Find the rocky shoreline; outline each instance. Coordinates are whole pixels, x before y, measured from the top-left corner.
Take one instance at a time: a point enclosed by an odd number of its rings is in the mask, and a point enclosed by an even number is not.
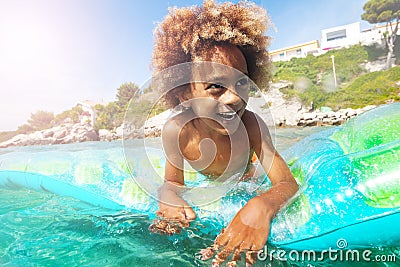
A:
[[[346,109],[342,109],[336,112],[331,111],[325,112],[317,111],[305,113],[301,114],[298,118],[297,126],[325,126],[340,125],[344,123],[348,120],[362,113],[371,109],[375,108],[377,106],[371,105],[363,108],[355,109],[348,108]]]
[[[19,134],[4,142],[0,143],[0,148],[15,146],[47,145],[64,144],[91,141],[110,141],[117,140],[128,137],[129,139],[149,137],[159,137],[161,134],[161,130],[165,121],[171,112],[167,111],[157,116],[150,119],[146,124],[145,129],[136,129],[129,131],[122,125],[113,131],[102,129],[97,131],[89,124],[77,124],[67,123],[48,129],[28,134]],[[361,109],[343,109],[336,112],[330,111],[326,112],[322,112],[318,110],[314,111],[306,111],[299,109],[295,112],[282,112],[286,105],[283,105],[279,108],[270,107],[270,111],[274,119],[275,125],[279,127],[297,127],[341,125],[349,119],[375,107],[371,105]],[[283,113],[276,113],[279,111]]]
[[[267,124],[279,127],[295,127],[324,126],[341,125],[349,119],[375,107],[376,106],[369,106],[358,109],[342,109],[335,112],[330,110],[312,110],[302,105],[299,99],[293,98],[288,99],[280,90],[290,84],[286,82],[281,82],[272,84],[270,90],[266,93],[262,95],[260,94],[249,99],[248,107],[266,120]],[[70,123],[65,123],[46,130],[39,131],[29,134],[20,134],[4,142],[0,143],[0,148],[15,146],[46,145],[63,144],[92,141],[111,141],[125,138],[129,139],[151,137],[160,137],[163,125],[170,115],[170,111],[166,111],[158,115],[149,119],[146,123],[144,129],[131,129],[125,125],[118,127],[112,131],[104,129],[97,131],[89,124],[81,123],[76,124]]]
[[[63,144],[91,141],[100,141],[98,134],[93,127],[89,124],[81,124],[65,123],[60,125],[59,125],[52,128],[34,132],[29,134],[21,134],[17,135],[10,139],[4,142],[0,143],[0,148],[4,148],[14,146],[46,145]]]

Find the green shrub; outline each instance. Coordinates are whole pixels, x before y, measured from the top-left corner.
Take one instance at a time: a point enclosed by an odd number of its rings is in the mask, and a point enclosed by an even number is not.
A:
[[[0,143],[10,139],[19,133],[16,132],[18,131],[3,131],[5,132],[0,132]]]
[[[379,105],[390,99],[397,101],[399,100],[400,88],[396,83],[400,80],[400,66],[396,66],[386,71],[381,71],[365,74],[356,79],[348,86],[330,95],[325,103],[327,105],[336,108],[340,107],[345,108],[349,107],[354,108],[359,108],[370,104]]]
[[[385,50],[372,46],[367,47],[359,45],[349,47],[337,50],[333,50],[317,57],[310,55],[305,58],[294,58],[289,61],[283,62],[274,62],[275,69],[274,80],[286,80],[294,83],[294,87],[280,90],[289,97],[298,96],[306,106],[313,102],[314,107],[328,106],[334,109],[345,108],[349,107],[356,108],[372,104],[378,105],[384,103],[389,99],[397,100],[400,98],[399,91],[399,86],[395,83],[400,80],[400,67],[395,67],[386,71],[368,73],[360,64],[376,58],[386,54]],[[306,88],[298,88],[296,85],[299,80],[308,80],[309,83]],[[334,58],[337,87],[335,87],[333,72],[332,55]]]

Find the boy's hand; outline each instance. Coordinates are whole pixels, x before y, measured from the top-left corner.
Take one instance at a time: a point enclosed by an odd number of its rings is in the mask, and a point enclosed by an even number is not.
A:
[[[150,232],[160,234],[170,235],[179,234],[182,228],[190,226],[189,225],[189,223],[183,223],[179,221],[177,221],[167,220],[162,218],[158,218],[153,221],[153,222],[149,227]]]
[[[190,221],[195,219],[196,215],[192,208],[191,208],[187,202],[180,197],[174,192],[170,191],[165,194],[163,198],[160,198],[159,208],[155,215],[166,219],[177,220],[184,222],[185,221]]]
[[[161,218],[155,220],[149,229],[153,232],[172,235],[172,234],[179,233],[181,228],[188,227],[190,222],[196,218],[196,214],[186,201],[181,198],[176,192],[173,187],[169,186],[164,186],[160,188],[159,197],[159,208],[156,215]]]
[[[235,216],[226,228],[222,230],[216,239],[213,246],[202,250],[200,253],[202,260],[207,260],[216,254],[212,262],[212,266],[218,266],[226,260],[231,253],[233,258],[227,263],[227,266],[236,266],[236,262],[240,260],[242,252],[246,252],[246,264],[253,264],[256,259],[258,251],[262,249],[268,238],[272,216],[272,213],[264,200],[259,197],[255,197],[248,202]]]

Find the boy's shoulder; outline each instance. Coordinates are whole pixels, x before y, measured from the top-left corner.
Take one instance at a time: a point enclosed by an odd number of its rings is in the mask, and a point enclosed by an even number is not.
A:
[[[250,122],[254,122],[256,119],[258,115],[252,111],[251,111],[247,109],[246,108],[243,114],[242,119],[242,120],[245,124]]]
[[[198,136],[197,130],[192,126],[192,122],[194,118],[193,114],[190,112],[181,112],[170,118],[166,121],[163,127],[162,132],[162,136],[163,142],[169,142],[169,143],[177,141],[177,135],[179,140],[180,145],[185,146],[191,140],[196,136]]]
[[[187,126],[188,122],[189,122],[194,119],[193,118],[193,114],[190,113],[192,112],[183,111],[169,118],[165,123],[163,127],[163,132],[170,133],[182,133],[182,129],[183,131]]]
[[[244,124],[246,128],[248,133],[251,135],[253,134],[257,136],[258,135],[262,132],[269,132],[265,122],[262,118],[261,116],[256,113],[246,109],[242,117],[243,124]]]

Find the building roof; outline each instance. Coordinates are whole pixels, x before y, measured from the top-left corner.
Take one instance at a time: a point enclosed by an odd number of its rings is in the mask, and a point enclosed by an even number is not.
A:
[[[82,100],[80,101],[76,104],[88,107],[93,107],[98,104],[103,105],[107,104],[102,101],[99,101],[95,102],[97,101],[87,100]]]
[[[291,46],[278,49],[269,51],[269,53],[270,55],[279,54],[285,51],[295,50],[300,48],[303,47],[311,45],[315,45],[316,43],[317,47],[319,47],[319,43],[318,40],[315,40],[307,42],[298,44]]]

